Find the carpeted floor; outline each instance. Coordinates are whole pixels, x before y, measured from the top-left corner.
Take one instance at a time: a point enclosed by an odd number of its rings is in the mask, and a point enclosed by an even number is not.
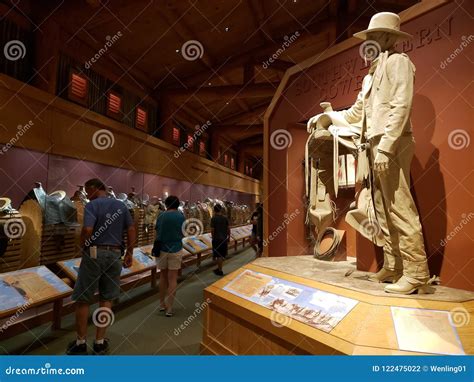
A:
[[[202,331],[202,313],[203,289],[220,278],[212,272],[213,267],[209,260],[204,262],[200,271],[196,274],[195,269],[185,272],[179,285],[174,306],[175,316],[168,318],[158,311],[159,303],[158,294],[150,294],[150,287],[146,285],[128,293],[122,300],[129,300],[134,302],[121,301],[120,308],[114,311],[114,324],[108,329],[107,336],[111,342],[111,354],[120,355],[152,355],[199,354]],[[75,338],[74,325],[74,315],[70,314],[62,319],[63,330],[52,332],[49,325],[41,326],[5,341],[0,341],[0,354],[27,354],[36,355],[63,354],[68,342]],[[224,273],[229,273],[237,269],[255,258],[255,252],[250,248],[231,255],[224,265]],[[94,327],[91,322],[89,326],[88,343],[92,343],[94,336]],[[98,307],[93,305],[91,312]],[[145,295],[143,299],[136,296]]]

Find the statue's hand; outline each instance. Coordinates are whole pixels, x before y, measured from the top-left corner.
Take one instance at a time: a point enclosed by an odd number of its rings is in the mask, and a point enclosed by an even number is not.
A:
[[[381,172],[387,171],[388,169],[389,164],[390,160],[389,156],[386,153],[382,152],[378,152],[376,155],[374,162],[374,171]]]
[[[312,133],[313,129],[316,127],[316,123],[318,119],[321,115],[323,113],[320,113],[310,118],[307,123],[307,131],[308,133]]]

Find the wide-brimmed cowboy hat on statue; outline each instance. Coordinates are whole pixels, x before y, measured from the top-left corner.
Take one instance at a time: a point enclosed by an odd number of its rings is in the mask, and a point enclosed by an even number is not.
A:
[[[400,30],[400,18],[397,14],[389,12],[381,12],[372,16],[367,29],[356,33],[352,36],[365,40],[369,39],[368,38],[367,34],[371,32],[385,32],[393,34],[399,36],[400,39],[408,38],[412,38],[413,36],[407,33]]]

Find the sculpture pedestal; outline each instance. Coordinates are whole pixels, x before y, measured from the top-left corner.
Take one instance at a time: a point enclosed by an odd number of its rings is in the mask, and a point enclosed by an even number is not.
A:
[[[338,354],[383,355],[444,354],[449,350],[450,354],[474,354],[474,322],[471,318],[474,308],[474,293],[438,286],[434,295],[395,296],[383,293],[384,284],[374,284],[362,279],[363,274],[355,269],[354,260],[337,262],[320,262],[308,256],[292,256],[294,257],[261,258],[227,276],[205,289],[204,299],[210,302],[205,315],[202,352],[206,354],[231,354],[240,355],[263,354]],[[288,302],[272,301],[271,293],[282,294],[281,290],[285,288]],[[269,279],[277,283],[269,294],[261,289]],[[324,309],[330,306],[329,313],[314,312],[318,305]],[[283,309],[292,310],[294,314],[288,316]],[[305,308],[304,304],[310,304],[312,309]],[[418,331],[416,336],[411,335],[413,330]]]

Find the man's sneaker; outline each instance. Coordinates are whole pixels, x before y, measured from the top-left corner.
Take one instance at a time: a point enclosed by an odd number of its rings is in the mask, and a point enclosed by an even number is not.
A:
[[[87,345],[86,343],[79,345],[78,346],[75,339],[68,344],[66,352],[67,355],[87,355],[88,353],[87,349]]]
[[[101,344],[94,343],[93,347],[94,355],[104,355],[108,353],[109,349],[109,341],[108,339],[104,339],[104,342]]]
[[[224,275],[223,271],[219,270],[220,269],[216,269],[212,272],[215,272],[213,273],[219,276],[223,276]]]

